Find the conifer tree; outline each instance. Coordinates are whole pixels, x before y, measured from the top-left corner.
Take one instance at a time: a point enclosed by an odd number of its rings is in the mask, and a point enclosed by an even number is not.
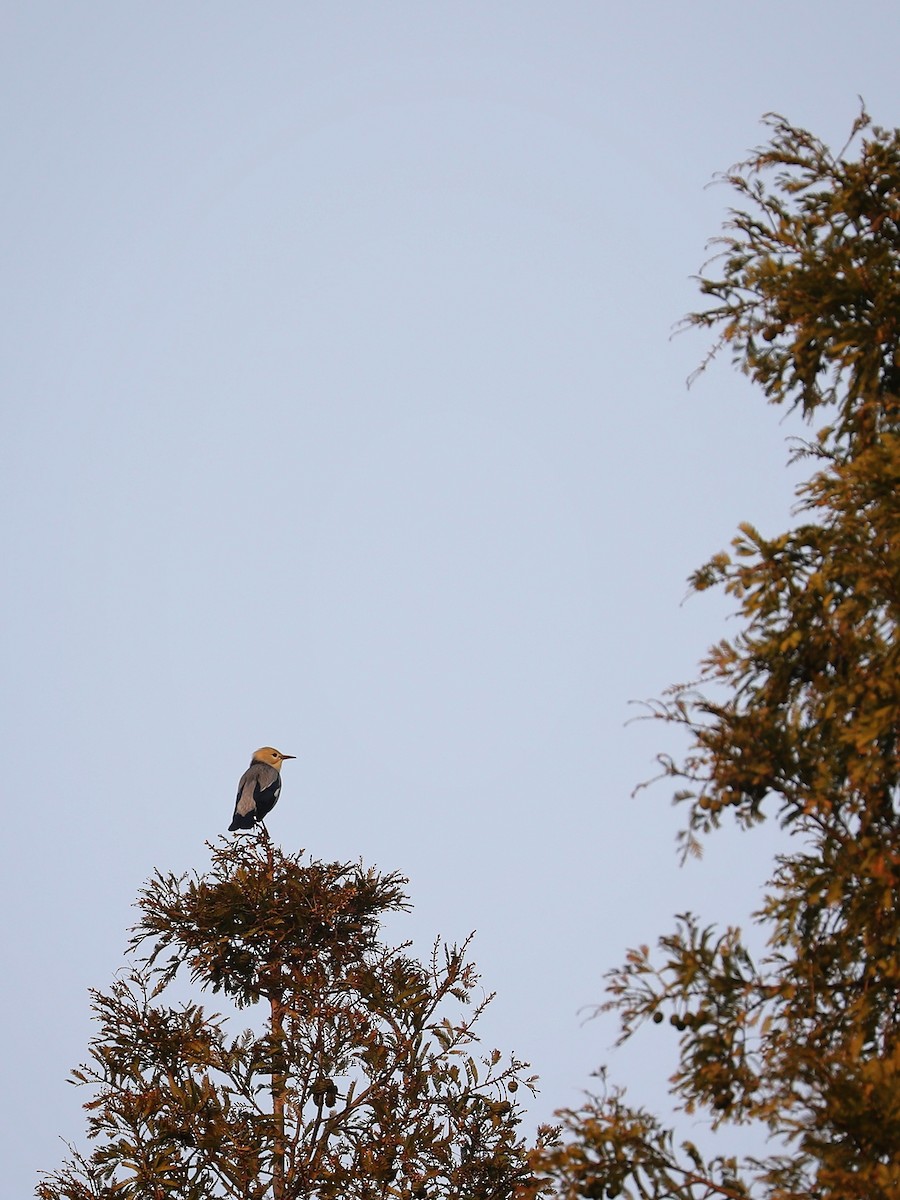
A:
[[[812,433],[793,453],[811,468],[799,490],[796,526],[771,536],[743,524],[730,552],[717,554],[692,577],[694,589],[723,588],[735,603],[740,632],[710,648],[695,684],[674,687],[654,709],[660,720],[687,732],[686,756],[661,760],[687,816],[681,850],[690,854],[730,816],[745,828],[775,817],[784,827],[783,843],[756,919],[769,950],[754,958],[738,928],[720,928],[686,913],[654,952],[640,946],[610,978],[607,1007],[619,1013],[623,1041],[648,1022],[679,1034],[679,1064],[671,1088],[693,1124],[705,1116],[726,1146],[729,1126],[755,1123],[770,1137],[770,1153],[743,1161],[729,1152],[709,1160],[665,1123],[614,1089],[563,1115],[567,1131],[562,1144],[535,1157],[562,1197],[639,1196],[650,1200],[761,1197],[773,1200],[897,1200],[900,1195],[900,390],[900,131],[874,128],[863,111],[846,148],[836,155],[810,133],[770,115],[770,142],[725,177],[738,194],[711,273],[699,282],[710,304],[687,323],[717,331],[718,342],[773,404],[799,408]]]
[[[527,1198],[539,1193],[526,1164],[516,1091],[535,1087],[523,1061],[499,1053],[477,1054],[475,1024],[491,997],[478,996],[478,975],[467,957],[468,945],[436,945],[426,965],[378,938],[383,916],[408,908],[403,878],[350,864],[311,862],[278,851],[262,830],[255,836],[217,843],[206,875],[155,875],[140,894],[127,972],[92,997],[97,1026],[88,1061],[72,1074],[90,1090],[88,1134],[94,1145],[90,1154],[74,1151],[61,1169],[44,1176],[36,1191],[40,1200],[207,1200],[214,1196],[250,1200],[421,1200],[438,1197]],[[212,1014],[197,999],[196,991],[219,995],[228,1012]]]

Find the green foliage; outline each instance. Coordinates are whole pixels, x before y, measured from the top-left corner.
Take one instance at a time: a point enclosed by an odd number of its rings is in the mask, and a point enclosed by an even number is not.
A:
[[[378,940],[382,916],[408,907],[401,878],[339,863],[302,862],[279,851],[261,834],[216,845],[205,876],[156,875],[138,897],[141,914],[130,944],[132,967],[105,992],[92,993],[98,1030],[90,1046],[90,1060],[73,1073],[75,1081],[90,1088],[88,1133],[95,1146],[89,1157],[78,1153],[37,1187],[39,1200],[146,1200],[239,1197],[243,1200],[462,1197],[531,1197],[539,1194],[516,1131],[521,1114],[513,1095],[521,1085],[533,1091],[534,1078],[521,1075],[527,1064],[496,1052],[477,1056],[474,1026],[491,997],[472,998],[479,978],[463,946],[436,945],[427,966]],[[257,1027],[232,1029],[236,1017],[210,1014],[196,1001],[166,1002],[168,993],[191,986],[226,997],[237,1012],[254,1016]]]
[[[609,977],[607,1008],[619,1011],[623,1040],[645,1023],[660,1025],[666,1014],[679,1037],[679,1064],[670,1086],[684,1111],[705,1115],[714,1129],[753,1121],[783,1151],[762,1159],[706,1161],[644,1112],[627,1108],[620,1093],[591,1099],[579,1113],[564,1113],[568,1140],[537,1159],[567,1197],[612,1194],[658,1198],[766,1196],[779,1200],[898,1200],[900,1188],[900,476],[900,132],[872,128],[864,112],[853,126],[859,157],[834,156],[813,136],[771,116],[772,142],[726,177],[747,207],[732,211],[716,262],[722,273],[700,283],[713,305],[687,322],[719,330],[719,341],[772,402],[798,406],[815,433],[793,453],[813,468],[798,492],[797,525],[771,538],[745,523],[728,553],[719,553],[692,577],[697,592],[717,585],[734,599],[740,632],[709,649],[697,683],[675,687],[653,708],[656,716],[686,733],[689,747],[682,760],[661,759],[688,814],[682,853],[695,852],[730,812],[745,828],[776,814],[785,828],[785,842],[755,921],[768,936],[768,948],[755,962],[736,927],[719,932],[686,913],[653,953],[641,946]]]

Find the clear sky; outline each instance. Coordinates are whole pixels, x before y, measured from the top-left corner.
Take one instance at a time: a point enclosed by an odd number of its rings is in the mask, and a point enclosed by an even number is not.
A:
[[[580,1016],[628,946],[669,930],[671,913],[691,906],[712,920],[740,919],[752,904],[775,833],[721,837],[700,864],[677,869],[666,785],[629,797],[660,750],[676,749],[666,729],[627,723],[635,701],[691,676],[703,648],[725,632],[725,605],[715,597],[683,602],[686,577],[747,518],[774,533],[788,521],[791,489],[781,419],[723,362],[687,391],[684,381],[707,349],[700,334],[669,338],[675,322],[699,300],[692,281],[731,197],[706,183],[761,140],[760,115],[774,109],[841,146],[863,98],[877,123],[899,124],[897,3],[435,3],[7,2],[0,13],[3,460],[2,737],[6,815],[2,849],[4,1086],[0,1093],[4,1188],[19,1197],[83,1135],[82,1095],[64,1082],[90,1037],[87,987],[104,987],[119,967],[135,894],[152,870],[204,869],[207,840],[226,830],[238,777],[259,744],[294,754],[270,830],[284,847],[404,872],[416,911],[395,927],[424,953],[437,933],[456,940],[477,928],[474,956],[497,999],[484,1022],[485,1040],[528,1058],[544,1081],[533,1120],[577,1100],[599,1062],[651,1102],[658,1094],[665,1033],[643,1053],[609,1054],[612,1027]]]

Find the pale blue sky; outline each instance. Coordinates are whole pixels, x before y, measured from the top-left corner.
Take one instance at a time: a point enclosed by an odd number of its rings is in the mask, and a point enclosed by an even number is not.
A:
[[[81,1095],[64,1082],[90,1036],[87,987],[106,985],[119,965],[134,894],[152,870],[204,868],[205,842],[227,828],[237,778],[261,743],[295,754],[270,831],[285,847],[405,872],[416,911],[396,928],[420,947],[478,930],[473,954],[497,1000],[485,1021],[485,1040],[528,1057],[545,1082],[532,1119],[576,1101],[599,1062],[653,1100],[664,1035],[642,1055],[609,1056],[612,1027],[579,1020],[627,945],[667,931],[671,912],[693,906],[711,919],[740,918],[752,901],[769,835],[722,838],[700,865],[677,870],[666,787],[628,799],[671,738],[646,724],[626,726],[630,703],[691,675],[704,646],[722,635],[725,606],[714,597],[682,604],[688,572],[727,542],[739,519],[781,529],[791,501],[779,416],[722,363],[687,392],[684,381],[707,347],[697,334],[669,340],[674,322],[699,300],[691,279],[731,197],[706,183],[763,137],[759,116],[774,108],[840,146],[864,97],[877,122],[898,124],[896,3],[553,3],[37,3],[3,4],[0,56],[4,312],[0,329],[3,411],[3,757],[8,773],[2,877],[6,1087],[2,1091],[4,1181],[10,1195],[27,1195],[37,1170],[58,1164],[62,1137],[82,1142]]]

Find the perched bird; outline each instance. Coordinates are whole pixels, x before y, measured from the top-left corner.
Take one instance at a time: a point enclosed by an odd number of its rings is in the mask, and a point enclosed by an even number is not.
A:
[[[295,756],[283,754],[272,747],[263,747],[253,754],[250,765],[239,781],[235,808],[229,831],[250,830],[257,822],[262,822],[278,801],[281,788],[280,768],[284,760],[296,758]]]

